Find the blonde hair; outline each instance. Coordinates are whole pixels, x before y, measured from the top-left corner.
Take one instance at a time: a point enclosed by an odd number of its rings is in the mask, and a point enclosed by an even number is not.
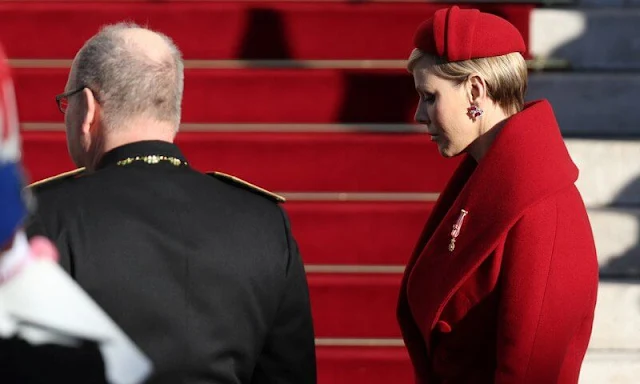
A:
[[[502,108],[505,113],[514,114],[524,109],[524,98],[527,87],[528,75],[526,62],[521,54],[516,52],[500,56],[473,59],[461,61],[450,62],[442,58],[425,53],[418,49],[414,49],[409,57],[407,65],[408,72],[412,72],[418,61],[424,58],[429,61],[429,71],[438,77],[452,81],[458,84],[465,82],[472,74],[477,73],[481,75],[487,86],[488,96]]]

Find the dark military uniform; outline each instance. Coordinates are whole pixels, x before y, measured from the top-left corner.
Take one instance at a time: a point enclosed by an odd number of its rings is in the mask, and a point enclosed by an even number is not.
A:
[[[61,264],[152,360],[155,371],[150,383],[188,384],[193,383],[262,383],[303,384],[316,382],[314,338],[306,278],[302,262],[286,216],[277,203],[282,198],[224,175],[207,175],[190,168],[180,150],[173,144],[157,141],[143,141],[122,146],[105,154],[94,172],[71,175],[33,186],[40,207],[29,225],[29,234],[43,234],[55,241],[61,253]]]

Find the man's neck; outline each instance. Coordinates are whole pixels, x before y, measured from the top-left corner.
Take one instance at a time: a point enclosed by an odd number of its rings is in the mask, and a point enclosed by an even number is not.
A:
[[[162,141],[172,143],[175,137],[175,131],[171,124],[155,122],[151,123],[142,123],[133,124],[129,127],[118,128],[110,132],[105,132],[97,156],[89,161],[89,169],[94,169],[104,154],[114,149],[124,145],[142,141]]]

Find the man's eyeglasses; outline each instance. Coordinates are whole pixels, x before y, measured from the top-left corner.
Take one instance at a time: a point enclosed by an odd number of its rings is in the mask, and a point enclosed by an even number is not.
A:
[[[65,114],[68,106],[68,98],[84,90],[87,87],[83,87],[73,90],[60,94],[55,97],[58,108],[59,109],[61,113]]]

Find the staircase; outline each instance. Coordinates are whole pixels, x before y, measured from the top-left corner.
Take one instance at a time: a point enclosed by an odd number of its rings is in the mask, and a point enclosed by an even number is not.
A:
[[[392,1],[228,1],[36,1],[0,1],[0,37],[13,65],[25,151],[25,162],[31,179],[35,180],[74,168],[67,155],[62,120],[53,96],[63,91],[71,59],[82,45],[102,24],[128,20],[162,31],[174,39],[186,59],[183,123],[177,140],[194,168],[230,173],[287,196],[286,208],[306,264],[316,328],[319,380],[320,384],[387,383],[412,383],[412,371],[395,319],[395,305],[403,267],[437,196],[460,160],[444,160],[412,122],[416,100],[411,77],[404,69],[416,26],[444,4]],[[512,2],[465,3],[507,18],[520,29],[529,45],[531,75],[528,99],[546,97],[553,103],[571,154],[582,171],[578,185],[589,208],[602,267],[602,282],[592,340],[580,384],[623,384],[639,382],[640,366],[640,114],[635,95],[640,87],[640,52],[639,46],[640,0],[559,0]]]
[[[533,75],[529,98],[548,97],[554,106],[570,152],[581,171],[578,186],[587,204],[595,236],[601,269],[601,279],[593,334],[581,377],[581,384],[610,384],[640,383],[640,127],[638,123],[640,112],[631,93],[640,88],[640,0],[580,0],[566,5],[534,10],[531,21],[530,50],[538,58],[550,57],[566,64],[565,71],[554,73],[537,73]]]

